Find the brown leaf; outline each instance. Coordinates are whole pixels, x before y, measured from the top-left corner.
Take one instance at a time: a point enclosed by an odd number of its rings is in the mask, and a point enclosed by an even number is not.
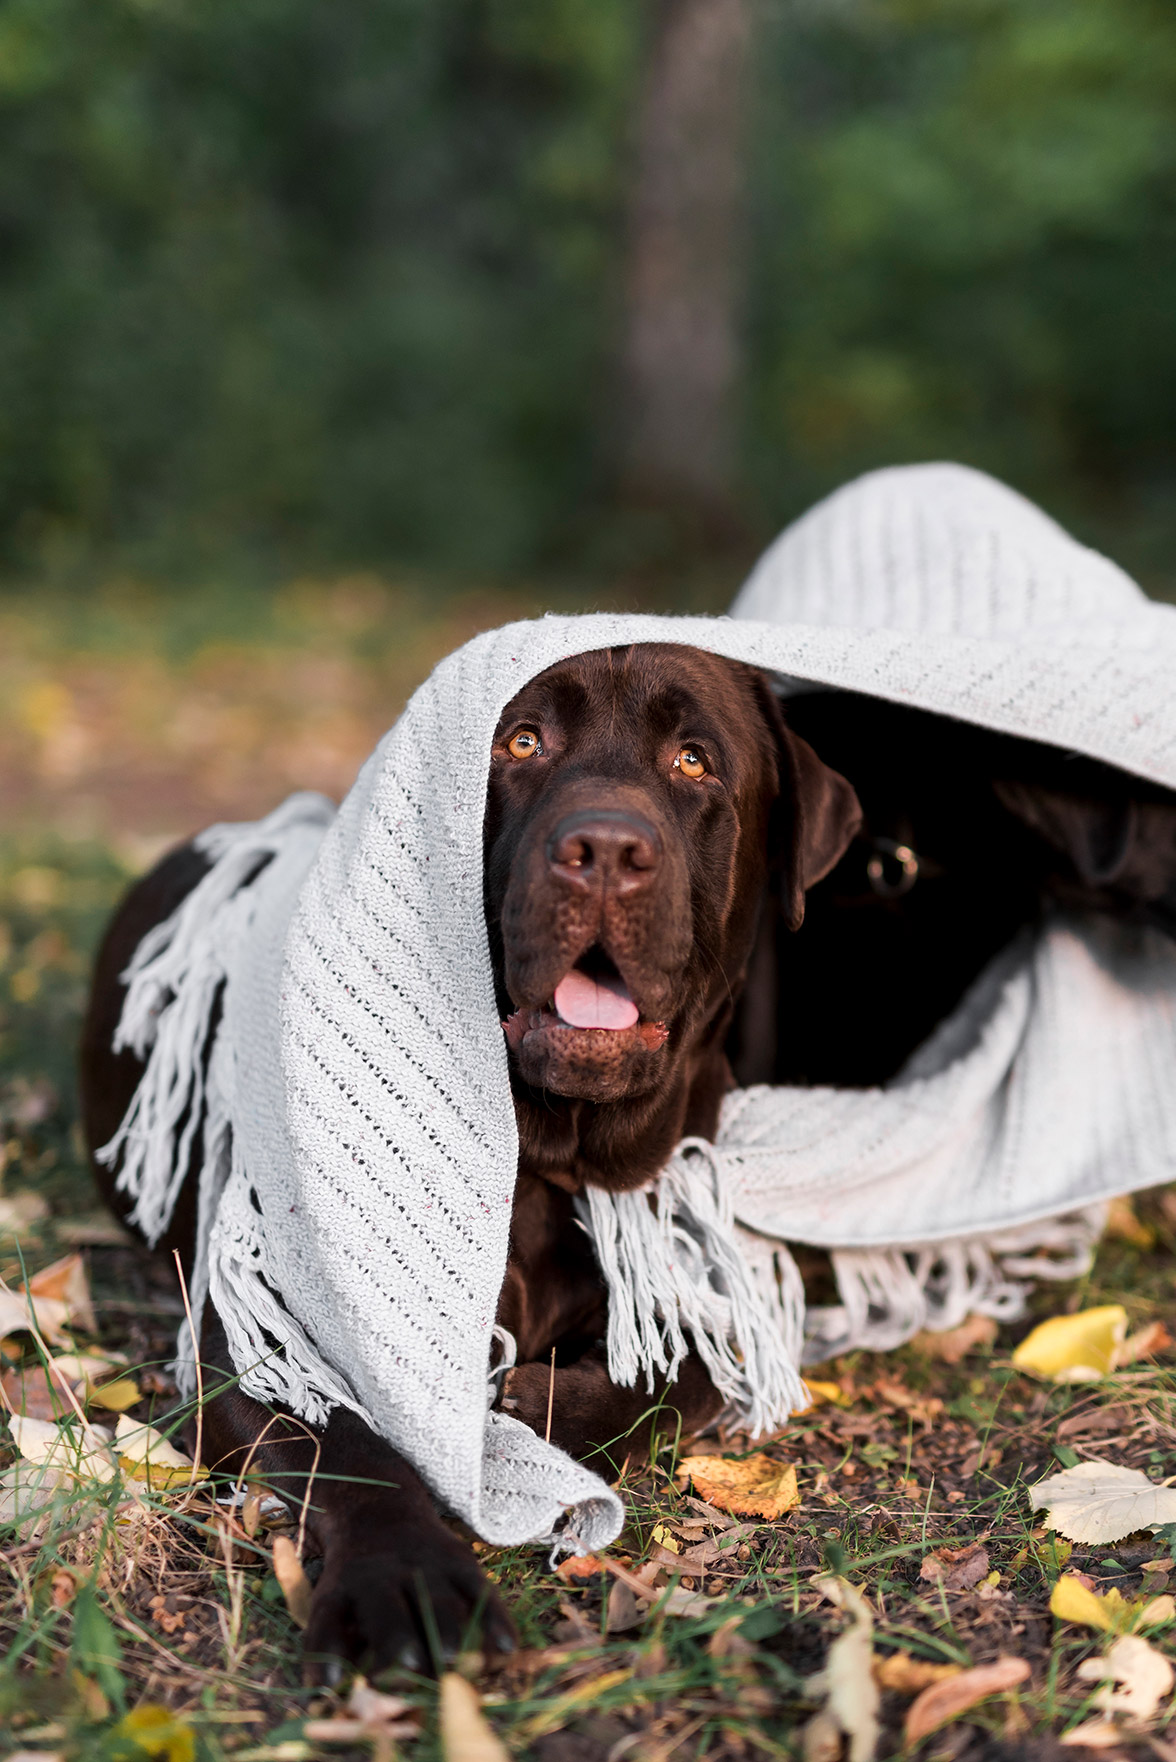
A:
[[[974,1543],[959,1549],[938,1548],[922,1560],[919,1577],[924,1581],[940,1583],[945,1591],[959,1592],[972,1589],[989,1574],[990,1568],[988,1553],[982,1545]]]
[[[921,1396],[893,1378],[882,1377],[874,1384],[874,1392],[877,1399],[910,1415],[918,1423],[927,1429],[943,1415],[944,1403],[939,1397]]]
[[[0,1379],[4,1399],[10,1411],[44,1420],[56,1420],[68,1415],[72,1410],[65,1394],[50,1381],[40,1361],[6,1371]]]
[[[287,1536],[275,1535],[273,1546],[273,1569],[284,1596],[289,1613],[298,1627],[305,1628],[309,1617],[312,1593],[312,1588],[303,1568],[293,1541]]]
[[[84,1260],[80,1252],[74,1251],[43,1269],[29,1281],[28,1290],[33,1297],[65,1302],[67,1308],[67,1320],[91,1334],[98,1332]]]
[[[1128,1336],[1116,1352],[1115,1367],[1119,1368],[1166,1351],[1172,1346],[1172,1338],[1164,1324],[1159,1321],[1154,1321]]]
[[[777,1518],[800,1505],[795,1464],[777,1462],[760,1451],[739,1459],[710,1456],[686,1457],[680,1464],[677,1478],[681,1484],[690,1481],[708,1502],[719,1509],[743,1515],[756,1515],[769,1519]]]
[[[990,1696],[1009,1691],[1030,1677],[1030,1667],[1025,1660],[1002,1655],[992,1664],[971,1669],[933,1685],[921,1692],[908,1710],[904,1724],[904,1737],[908,1746],[916,1743]]]
[[[972,1314],[956,1327],[939,1332],[924,1330],[915,1336],[911,1343],[920,1352],[937,1360],[952,1365],[958,1364],[969,1353],[994,1344],[998,1333],[998,1324],[992,1317]]]
[[[619,1580],[614,1580],[608,1595],[606,1628],[609,1634],[628,1632],[642,1624],[648,1612],[649,1604],[639,1602],[631,1587]]]

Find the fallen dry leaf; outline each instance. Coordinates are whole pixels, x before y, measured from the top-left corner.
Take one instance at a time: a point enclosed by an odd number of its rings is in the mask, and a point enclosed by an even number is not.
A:
[[[614,1579],[608,1594],[606,1613],[606,1631],[610,1634],[629,1632],[643,1624],[649,1611],[649,1604],[638,1599],[631,1586],[619,1579]]]
[[[831,1644],[825,1665],[826,1711],[849,1739],[848,1762],[871,1762],[878,1743],[880,1690],[874,1675],[872,1643],[873,1623],[871,1608],[860,1590],[843,1578],[829,1576],[813,1579],[813,1585],[850,1616],[850,1624]]]
[[[676,1555],[681,1552],[681,1543],[664,1523],[656,1523],[652,1529],[651,1538],[653,1542],[667,1551]]]
[[[1146,1252],[1156,1246],[1156,1236],[1154,1229],[1140,1220],[1129,1196],[1119,1196],[1109,1202],[1106,1219],[1103,1228],[1104,1236],[1120,1239]]]
[[[375,1739],[384,1747],[391,1741],[415,1736],[419,1728],[418,1718],[408,1702],[402,1698],[374,1690],[361,1675],[355,1681],[345,1709],[340,1709],[333,1718],[308,1720],[303,1727],[304,1738],[311,1743],[353,1744]],[[381,1749],[376,1747],[373,1754],[380,1755]]]
[[[589,1579],[600,1574],[605,1570],[599,1558],[593,1554],[581,1555],[569,1555],[560,1562],[556,1569],[557,1576],[566,1582],[572,1582]]]
[[[1109,1748],[1122,1746],[1125,1734],[1123,1728],[1107,1718],[1097,1717],[1086,1721],[1063,1735],[1059,1740],[1061,1745],[1088,1748]]]
[[[921,1692],[908,1710],[904,1723],[904,1737],[907,1745],[913,1745],[990,1696],[1008,1691],[1030,1678],[1030,1668],[1026,1660],[1003,1656],[991,1664],[967,1670],[933,1685]]]
[[[909,1695],[914,1695],[937,1683],[960,1674],[962,1667],[956,1664],[935,1664],[901,1651],[874,1662],[874,1677],[882,1688]]]
[[[1083,1681],[1107,1683],[1094,1697],[1094,1704],[1108,1714],[1118,1714],[1137,1723],[1146,1723],[1155,1717],[1161,1701],[1171,1692],[1176,1676],[1169,1661],[1146,1640],[1136,1634],[1117,1639],[1102,1659],[1087,1659],[1078,1665],[1077,1674]]]
[[[1172,1344],[1172,1338],[1164,1324],[1159,1321],[1154,1321],[1128,1336],[1116,1353],[1115,1365],[1116,1369],[1135,1363],[1144,1358],[1152,1357],[1169,1349]]]
[[[801,1505],[795,1465],[778,1463],[760,1451],[742,1458],[732,1459],[716,1456],[691,1456],[680,1461],[677,1477],[680,1483],[692,1482],[703,1498],[718,1509],[742,1515],[757,1515],[767,1519],[777,1518]]]
[[[821,1708],[807,1721],[802,1734],[802,1748],[803,1762],[840,1762],[843,1740],[843,1734],[837,1721],[827,1708]]]
[[[0,1378],[0,1386],[5,1404],[11,1412],[53,1422],[73,1411],[60,1386],[54,1384],[39,1361],[6,1371]]]
[[[99,1353],[64,1353],[54,1355],[52,1362],[55,1375],[65,1378],[79,1395],[86,1393],[90,1387],[127,1365],[128,1361],[125,1354],[111,1351]]]
[[[1033,1510],[1047,1509],[1047,1525],[1075,1542],[1099,1544],[1117,1541],[1136,1530],[1176,1522],[1176,1489],[1156,1485],[1139,1470],[1091,1459],[1035,1484],[1029,1491]]]
[[[989,1574],[990,1566],[987,1550],[981,1544],[973,1543],[959,1549],[938,1548],[924,1558],[920,1567],[920,1578],[925,1581],[939,1583],[945,1591],[960,1592],[973,1589]]]
[[[305,1628],[309,1617],[312,1594],[312,1588],[303,1568],[293,1541],[287,1536],[279,1534],[274,1539],[272,1555],[273,1570],[283,1594],[290,1616],[299,1628]]]
[[[511,1762],[509,1753],[484,1716],[477,1691],[466,1679],[455,1672],[449,1671],[442,1675],[439,1700],[439,1717],[441,1748],[445,1762]]]
[[[925,1355],[952,1365],[959,1364],[966,1355],[979,1348],[991,1346],[997,1338],[998,1324],[992,1317],[972,1314],[956,1327],[939,1332],[924,1330],[915,1336],[910,1344]]]
[[[0,1524],[16,1526],[23,1539],[34,1539],[49,1521],[52,1501],[56,1493],[77,1489],[78,1483],[72,1475],[59,1468],[22,1460],[0,1473]]]
[[[801,1417],[825,1405],[844,1407],[849,1405],[849,1398],[838,1382],[805,1379],[805,1386],[810,1398],[807,1404],[793,1410],[792,1417]]]
[[[1176,1603],[1171,1596],[1163,1595],[1154,1598],[1124,1599],[1115,1586],[1104,1593],[1096,1593],[1078,1574],[1070,1573],[1058,1579],[1051,1594],[1050,1610],[1058,1619],[1108,1632],[1125,1633],[1137,1628],[1166,1625],[1176,1617]]]
[[[69,1318],[68,1305],[62,1300],[47,1298],[30,1298],[23,1292],[14,1291],[0,1280],[0,1337],[26,1333],[39,1334],[47,1345],[67,1345],[71,1342],[65,1329]]]
[[[1012,1361],[1015,1367],[1058,1383],[1097,1381],[1109,1375],[1116,1366],[1116,1356],[1126,1337],[1127,1315],[1121,1305],[1106,1305],[1069,1315],[1055,1316],[1035,1327],[1014,1351]]]
[[[84,1260],[80,1252],[74,1251],[43,1269],[29,1280],[27,1290],[36,1299],[47,1299],[65,1303],[69,1322],[92,1334],[98,1331]]]
[[[24,1460],[57,1470],[75,1479],[93,1479],[104,1482],[112,1480],[116,1472],[114,1458],[103,1436],[87,1427],[85,1434],[33,1416],[12,1414],[8,1417],[13,1443]]]
[[[105,1410],[121,1414],[142,1399],[142,1391],[133,1377],[123,1377],[89,1389],[87,1399],[89,1404],[97,1406]]]
[[[193,1479],[207,1479],[208,1469],[194,1466],[191,1458],[181,1452],[154,1427],[129,1418],[125,1412],[119,1412],[114,1441],[121,1466],[132,1478],[145,1481],[157,1489],[183,1484]]]

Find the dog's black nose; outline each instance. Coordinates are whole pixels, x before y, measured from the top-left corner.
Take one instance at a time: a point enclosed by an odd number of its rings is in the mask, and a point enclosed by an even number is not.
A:
[[[606,810],[581,810],[564,817],[550,837],[547,848],[550,865],[563,881],[579,886],[610,889],[621,894],[647,886],[653,880],[661,860],[661,841],[654,827],[638,815]]]

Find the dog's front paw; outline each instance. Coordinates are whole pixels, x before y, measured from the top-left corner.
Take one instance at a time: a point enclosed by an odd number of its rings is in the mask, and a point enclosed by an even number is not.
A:
[[[305,1672],[310,1682],[336,1682],[343,1664],[353,1664],[373,1675],[396,1664],[421,1673],[438,1669],[466,1648],[509,1653],[515,1646],[512,1622],[468,1547],[437,1522],[417,1531],[407,1524],[380,1536],[341,1540],[328,1550],[321,1575],[315,1588],[303,1643]]]

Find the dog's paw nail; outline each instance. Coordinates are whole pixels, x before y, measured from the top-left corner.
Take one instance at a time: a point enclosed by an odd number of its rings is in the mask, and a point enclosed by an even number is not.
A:
[[[344,1678],[345,1668],[343,1661],[337,1658],[328,1658],[322,1666],[322,1675],[326,1686],[332,1689],[338,1688]]]

